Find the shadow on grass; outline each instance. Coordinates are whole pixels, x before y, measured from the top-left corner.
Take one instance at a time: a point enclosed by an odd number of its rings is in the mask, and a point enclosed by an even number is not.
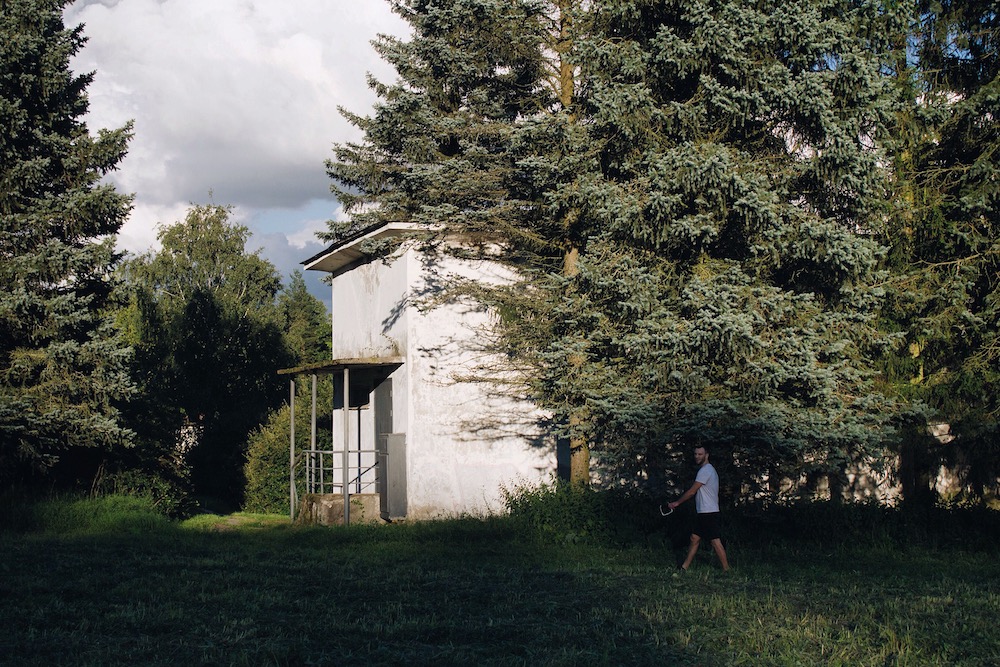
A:
[[[312,528],[293,526],[284,518],[256,515],[202,516],[181,524],[151,518],[142,507],[85,504],[59,509],[56,504],[35,515],[33,526],[0,533],[0,664],[223,664],[274,665],[337,664],[495,665],[994,664],[1000,661],[1000,643],[991,620],[1000,614],[1000,573],[993,551],[979,549],[996,524],[995,515],[932,514],[918,519],[918,531],[894,514],[863,508],[817,507],[761,512],[748,508],[727,514],[724,525],[735,573],[723,575],[706,549],[691,572],[675,578],[674,561],[687,539],[689,516],[659,517],[654,506],[612,504],[609,511],[587,513],[539,511],[514,516],[401,525]]]
[[[635,611],[637,575],[608,564],[606,551],[579,546],[556,548],[525,542],[498,522],[470,520],[433,524],[322,529],[275,525],[228,529],[222,517],[215,525],[203,518],[200,525],[160,527],[144,534],[4,535],[0,538],[3,576],[0,661],[6,664],[340,664],[351,661],[363,664],[589,664],[680,665],[700,662],[663,642],[660,631]]]

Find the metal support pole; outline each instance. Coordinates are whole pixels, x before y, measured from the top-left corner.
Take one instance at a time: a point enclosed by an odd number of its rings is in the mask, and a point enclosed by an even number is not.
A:
[[[342,463],[343,469],[342,486],[344,498],[344,525],[347,526],[350,522],[350,500],[349,477],[349,444],[350,426],[349,391],[349,368],[345,366],[343,373],[343,457]]]
[[[311,457],[313,461],[313,466],[315,469],[315,462],[317,443],[316,435],[317,421],[316,405],[317,401],[317,378],[316,374],[311,374],[311,421],[310,444]],[[323,493],[322,482],[322,456],[320,453],[320,476],[319,493]]]
[[[358,444],[356,460],[357,462],[357,469],[359,473],[355,487],[355,493],[360,494],[362,490],[362,485],[361,472],[363,468],[362,453],[363,446],[362,439],[362,426],[361,422],[362,412],[360,405],[356,411],[357,417],[356,423],[357,425]]]
[[[312,388],[311,401],[312,399],[311,420],[311,434],[310,443],[312,451],[316,449],[317,423],[317,377],[314,373],[311,377]]]
[[[296,509],[295,484],[295,398],[296,388],[294,378],[290,382],[290,399],[289,403],[290,411],[290,479],[290,487],[289,491],[290,497],[290,518],[294,522]]]

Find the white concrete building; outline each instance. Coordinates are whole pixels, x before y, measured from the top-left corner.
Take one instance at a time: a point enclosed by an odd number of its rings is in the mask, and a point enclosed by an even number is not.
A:
[[[555,447],[536,425],[541,415],[529,401],[511,396],[501,360],[484,348],[492,317],[474,304],[452,300],[431,304],[433,298],[442,294],[443,278],[456,275],[483,281],[501,281],[508,275],[500,265],[484,260],[463,259],[421,245],[409,224],[383,224],[336,243],[304,263],[305,269],[328,272],[332,278],[333,359],[328,363],[282,371],[302,381],[314,374],[334,375],[333,449],[303,456],[302,452],[316,446],[300,442],[296,473],[300,491],[327,494],[379,494],[383,519],[416,519],[484,513],[501,509],[503,489],[550,479],[557,467]],[[386,257],[373,259],[362,250],[377,241],[394,241],[400,245]],[[344,382],[349,386],[350,401],[343,406]],[[349,484],[343,486],[345,470]]]

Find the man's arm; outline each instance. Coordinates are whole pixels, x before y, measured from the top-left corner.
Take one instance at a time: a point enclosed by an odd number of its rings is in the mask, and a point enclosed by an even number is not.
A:
[[[676,501],[669,503],[668,506],[670,509],[674,509],[694,496],[697,492],[704,484],[696,481],[689,490],[688,490]]]

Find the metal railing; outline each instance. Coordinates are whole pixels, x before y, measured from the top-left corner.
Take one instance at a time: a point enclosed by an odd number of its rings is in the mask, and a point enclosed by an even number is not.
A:
[[[344,489],[343,481],[337,473],[342,473],[343,450],[310,450],[300,451],[305,487],[305,493],[320,494],[342,493]],[[378,481],[378,465],[377,461],[365,467],[360,463],[348,471],[356,475],[348,478],[347,484],[352,493],[361,493],[377,485]],[[376,449],[368,450],[350,450],[349,454],[377,454]]]

